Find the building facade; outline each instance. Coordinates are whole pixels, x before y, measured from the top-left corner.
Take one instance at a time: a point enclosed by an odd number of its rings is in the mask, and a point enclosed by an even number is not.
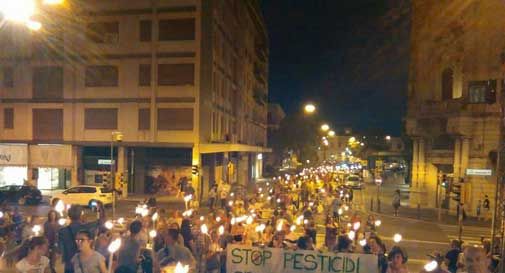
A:
[[[492,201],[495,195],[496,177],[496,156],[499,145],[500,123],[500,104],[504,88],[504,64],[505,36],[501,35],[505,24],[505,18],[499,15],[505,12],[505,4],[500,0],[480,1],[474,0],[454,1],[419,0],[412,3],[412,16],[410,74],[408,93],[408,111],[406,119],[406,130],[413,143],[412,150],[413,154],[411,175],[413,192],[417,192],[418,201],[424,205],[434,206],[439,202],[453,209],[457,203],[450,198],[449,190],[438,187],[441,177],[447,177],[455,183],[463,182],[461,189],[461,200],[465,205],[469,214],[474,214],[479,200],[483,200],[486,194]],[[466,169],[493,169],[493,176],[476,176],[466,175]],[[436,200],[437,196],[445,200]]]
[[[68,1],[64,7],[41,11],[42,30],[34,33],[19,25],[7,24],[0,28],[1,103],[0,158],[0,184],[18,184],[26,181],[44,189],[66,188],[72,185],[100,183],[111,166],[111,142],[113,132],[121,132],[123,140],[113,144],[112,155],[114,167],[123,177],[122,192],[139,193],[172,194],[176,192],[178,180],[186,176],[200,193],[207,193],[210,184],[220,180],[244,184],[261,175],[261,153],[269,151],[266,145],[268,83],[268,39],[257,1],[221,0],[118,0]]]

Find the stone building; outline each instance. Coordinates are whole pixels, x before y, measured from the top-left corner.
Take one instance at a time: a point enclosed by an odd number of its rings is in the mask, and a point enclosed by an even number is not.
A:
[[[408,112],[406,118],[406,131],[413,141],[412,176],[412,192],[418,195],[410,197],[418,200],[424,205],[434,206],[436,202],[437,190],[441,198],[450,200],[448,191],[437,186],[437,181],[444,175],[454,181],[464,181],[462,188],[462,201],[470,214],[475,214],[477,202],[488,195],[492,201],[495,195],[496,175],[496,155],[499,145],[500,107],[503,91],[505,37],[502,32],[505,27],[505,3],[500,0],[465,0],[461,1],[416,0],[412,2],[410,77],[408,89]],[[493,169],[493,176],[466,176],[466,169]],[[456,203],[449,200],[449,207],[454,208]]]
[[[172,194],[180,177],[192,178],[195,187],[205,193],[213,181],[227,180],[244,184],[261,175],[261,153],[266,151],[268,75],[268,38],[257,1],[224,0],[91,0],[87,1],[65,1],[65,6],[51,9],[40,6],[41,31],[35,32],[13,22],[0,26],[0,120],[4,121],[0,129],[0,169],[0,184],[18,184],[27,180],[43,189],[65,188],[72,185],[98,183],[110,169],[110,144],[113,131],[121,131],[124,140],[116,145],[113,155],[117,171],[124,176],[123,192]]]

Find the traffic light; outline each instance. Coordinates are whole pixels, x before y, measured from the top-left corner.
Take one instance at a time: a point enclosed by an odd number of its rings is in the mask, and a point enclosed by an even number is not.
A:
[[[102,183],[109,183],[110,179],[110,173],[103,173],[102,176]]]
[[[199,175],[199,170],[198,165],[193,165],[192,168],[192,174],[196,176]]]

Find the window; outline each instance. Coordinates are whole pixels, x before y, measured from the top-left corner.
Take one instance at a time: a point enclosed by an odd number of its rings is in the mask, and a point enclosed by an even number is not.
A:
[[[158,64],[158,85],[162,86],[177,85],[194,85],[194,64]]]
[[[138,116],[138,130],[149,130],[150,128],[150,110],[149,108],[145,108],[143,109],[139,109]]]
[[[150,20],[142,20],[140,21],[139,30],[140,28],[139,35],[139,40],[142,42],[147,42],[152,40],[152,21]]]
[[[149,64],[140,64],[139,67],[139,86],[150,86],[151,76],[151,65]]]
[[[117,116],[118,112],[117,108],[89,108],[85,110],[85,129],[117,129]]]
[[[32,87],[33,93],[33,98],[63,98],[63,68],[58,66],[46,66],[42,67],[34,67],[33,72],[33,83]]]
[[[449,68],[448,68],[443,71],[442,76],[442,100],[448,100],[452,99],[453,87],[453,70]]]
[[[13,68],[11,67],[4,67],[3,70],[3,86],[6,88],[10,88],[14,87],[14,75]]]
[[[193,17],[188,19],[165,19],[159,21],[159,41],[185,40],[195,40],[195,21]]]
[[[14,127],[14,109],[12,108],[4,108],[4,129],[13,129]]]
[[[96,188],[92,187],[82,187],[81,190],[82,193],[96,193]]]
[[[66,193],[72,194],[81,193],[82,193],[81,188],[82,187],[73,187],[75,188],[71,188],[67,190],[66,189]]]
[[[50,141],[59,141],[63,140],[63,109],[33,109],[32,112],[33,118],[33,122],[32,126],[33,130],[33,140]]]
[[[157,125],[159,130],[193,130],[193,108],[159,108],[158,111],[158,116]]]
[[[469,82],[468,92],[469,98],[469,103],[491,103],[491,104],[496,102],[496,80],[491,80],[487,81],[475,81]]]
[[[94,42],[99,43],[106,43],[111,44],[118,43],[119,39],[119,22],[97,22],[95,23],[89,23],[87,27],[87,35],[88,39]]]
[[[106,65],[96,65],[92,66],[87,66],[85,73],[85,87],[113,87],[118,86],[118,69],[116,66]]]

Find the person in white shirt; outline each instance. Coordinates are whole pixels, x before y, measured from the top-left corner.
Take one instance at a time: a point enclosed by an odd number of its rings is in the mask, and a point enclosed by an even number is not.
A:
[[[45,255],[48,251],[48,243],[46,239],[41,236],[37,236],[39,237],[34,237],[24,243],[26,244],[22,246],[19,258],[21,259],[15,265],[17,273],[50,273],[49,260]]]

